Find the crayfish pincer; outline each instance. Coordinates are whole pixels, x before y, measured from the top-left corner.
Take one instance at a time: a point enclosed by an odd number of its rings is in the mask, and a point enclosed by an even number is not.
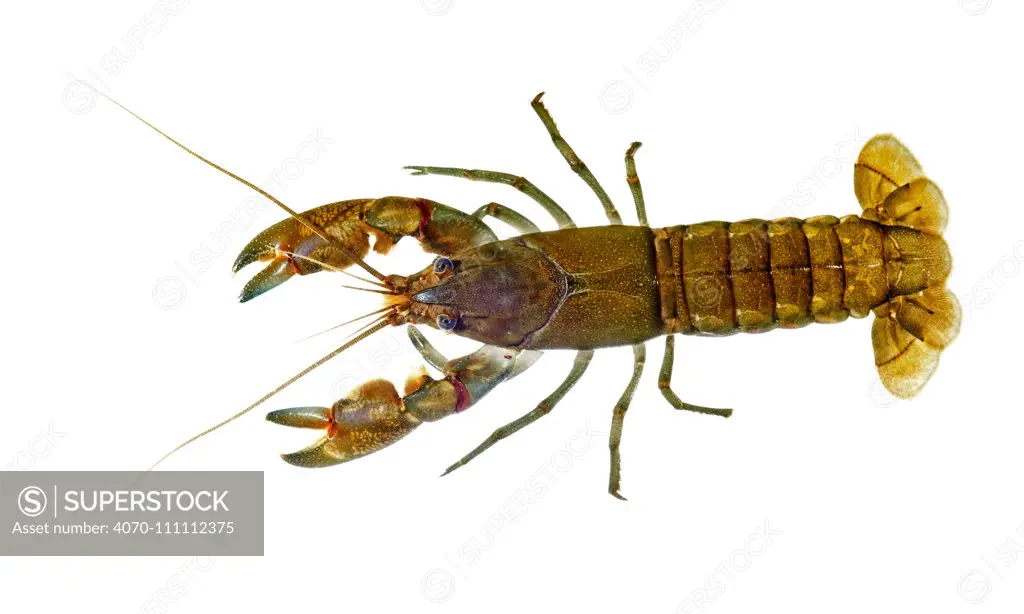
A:
[[[531,105],[570,168],[594,191],[611,225],[578,229],[568,213],[533,183],[512,173],[446,167],[412,166],[414,174],[450,176],[511,186],[538,202],[559,228],[546,232],[517,211],[492,201],[470,214],[424,198],[389,197],[340,201],[299,213],[261,189],[188,150],[193,155],[251,187],[284,209],[290,217],[261,232],[243,249],[234,265],[235,272],[259,261],[266,264],[243,288],[240,299],[247,302],[296,276],[359,267],[374,279],[359,278],[385,300],[371,322],[344,344],[214,429],[254,408],[313,369],[384,327],[406,325],[412,344],[441,377],[434,379],[423,371],[407,380],[402,396],[387,380],[368,381],[330,407],[300,407],[273,411],[266,417],[274,423],[323,431],[319,441],[282,458],[302,467],[324,467],[362,457],[394,443],[422,425],[469,409],[500,384],[530,368],[546,349],[575,351],[574,364],[562,383],[531,411],[499,429],[444,473],[466,464],[490,446],[550,412],[584,374],[596,349],[632,345],[635,359],[630,380],[612,410],[608,492],[620,498],[620,445],[624,420],[646,360],[646,341],[664,335],[666,351],[657,385],[672,407],[725,418],[732,410],[685,403],[671,388],[675,335],[726,336],[874,316],[871,335],[878,375],[886,388],[900,399],[916,396],[937,368],[940,354],[956,337],[961,312],[954,294],[945,287],[952,260],[943,236],[948,214],[944,197],[911,153],[892,135],[876,135],[860,151],[853,178],[860,215],[712,222],[649,228],[634,158],[640,144],[633,143],[624,158],[639,225],[625,226],[609,195],[562,136],[538,94]],[[371,248],[382,255],[407,236],[437,257],[424,270],[408,276],[382,274],[364,261]],[[479,341],[482,347],[464,357],[446,360],[418,328],[432,328]],[[522,234],[499,241],[484,219],[505,222]]]
[[[270,412],[266,417],[269,421],[288,426],[323,430],[324,434],[317,442],[297,452],[281,455],[286,462],[302,467],[325,467],[361,457],[381,449],[402,438],[424,422],[434,421],[467,408],[473,399],[483,396],[493,387],[527,368],[541,353],[534,351],[501,350],[492,346],[485,346],[467,357],[436,366],[447,376],[435,381],[424,375],[410,378],[405,390],[407,396],[403,399],[390,381],[378,379],[365,382],[331,407],[301,407]],[[417,329],[410,327],[412,341],[425,347],[432,347]]]

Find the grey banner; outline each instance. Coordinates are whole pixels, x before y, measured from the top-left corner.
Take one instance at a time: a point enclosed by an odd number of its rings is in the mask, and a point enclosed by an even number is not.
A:
[[[16,472],[0,471],[0,555],[264,555],[264,484],[262,472]]]

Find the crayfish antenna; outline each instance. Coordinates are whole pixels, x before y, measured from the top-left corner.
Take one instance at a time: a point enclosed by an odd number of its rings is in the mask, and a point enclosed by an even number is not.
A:
[[[388,278],[365,262],[347,246],[336,238],[331,236],[301,213],[297,212],[266,191],[247,180],[204,157],[170,136],[142,117],[116,100],[84,81],[79,81],[98,95],[109,101],[189,154],[215,169],[255,191],[281,208],[290,216],[343,254],[352,261],[381,282],[386,282]]]
[[[392,324],[393,316],[388,314],[369,327],[358,333],[351,339],[304,369],[246,408],[208,429],[192,437],[176,447],[162,457],[146,470],[149,471],[155,468],[170,456],[197,440],[241,417],[315,369],[367,337]]]

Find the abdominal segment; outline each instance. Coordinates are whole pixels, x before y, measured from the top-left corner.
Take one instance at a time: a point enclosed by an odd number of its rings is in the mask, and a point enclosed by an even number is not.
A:
[[[741,332],[761,332],[777,328],[798,328],[814,322],[825,323],[841,322],[849,316],[864,317],[875,307],[889,299],[890,291],[885,256],[886,231],[880,224],[855,216],[820,216],[807,219],[787,218],[771,221],[754,219],[731,223],[715,221],[664,229],[669,255],[658,262],[673,269],[659,276],[661,283],[676,284],[675,292],[661,291],[662,296],[675,296],[673,314],[664,313],[669,331],[687,334],[726,335]]]

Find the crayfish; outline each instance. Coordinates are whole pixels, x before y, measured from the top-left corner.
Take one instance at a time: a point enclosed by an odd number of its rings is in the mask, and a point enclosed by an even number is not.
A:
[[[361,267],[386,302],[373,321],[347,342],[239,413],[179,446],[174,451],[258,406],[297,379],[384,327],[407,325],[411,344],[443,377],[413,376],[401,395],[389,380],[367,381],[329,407],[297,407],[269,412],[267,419],[277,424],[321,430],[320,440],[282,458],[300,467],[324,467],[350,461],[383,449],[423,425],[470,409],[500,384],[523,373],[549,349],[574,350],[574,364],[562,383],[530,412],[502,427],[444,473],[461,467],[494,444],[550,412],[584,374],[596,349],[632,345],[635,361],[630,381],[614,406],[609,444],[611,459],[608,492],[620,498],[620,446],[624,419],[645,364],[645,342],[664,335],[665,353],[657,385],[672,408],[729,418],[733,410],[684,403],[671,388],[675,334],[723,336],[875,316],[871,334],[877,371],[883,385],[898,398],[915,396],[937,368],[940,353],[958,333],[961,312],[956,297],[945,286],[952,262],[943,234],[948,214],[944,197],[909,151],[893,135],[877,135],[863,146],[854,169],[854,189],[861,215],[701,223],[650,229],[634,157],[641,143],[632,143],[625,155],[626,178],[634,200],[639,225],[625,225],[609,195],[562,136],[538,94],[531,103],[555,145],[575,173],[596,193],[610,225],[579,229],[563,208],[528,180],[516,174],[448,167],[410,166],[414,174],[451,176],[512,186],[541,205],[559,227],[547,232],[511,208],[493,202],[469,213],[423,198],[389,197],[340,201],[298,213],[265,191],[185,147],[127,109],[129,113],[204,162],[252,188],[285,210],[291,216],[258,234],[242,251],[232,267],[235,272],[260,261],[267,264],[242,289],[241,302],[249,301],[296,276]],[[370,250],[383,254],[406,236],[437,256],[429,266],[411,276],[384,275],[364,261]],[[481,342],[481,348],[465,356],[447,360],[417,327],[435,328]],[[502,241],[485,222],[488,217],[506,223],[522,234]]]

